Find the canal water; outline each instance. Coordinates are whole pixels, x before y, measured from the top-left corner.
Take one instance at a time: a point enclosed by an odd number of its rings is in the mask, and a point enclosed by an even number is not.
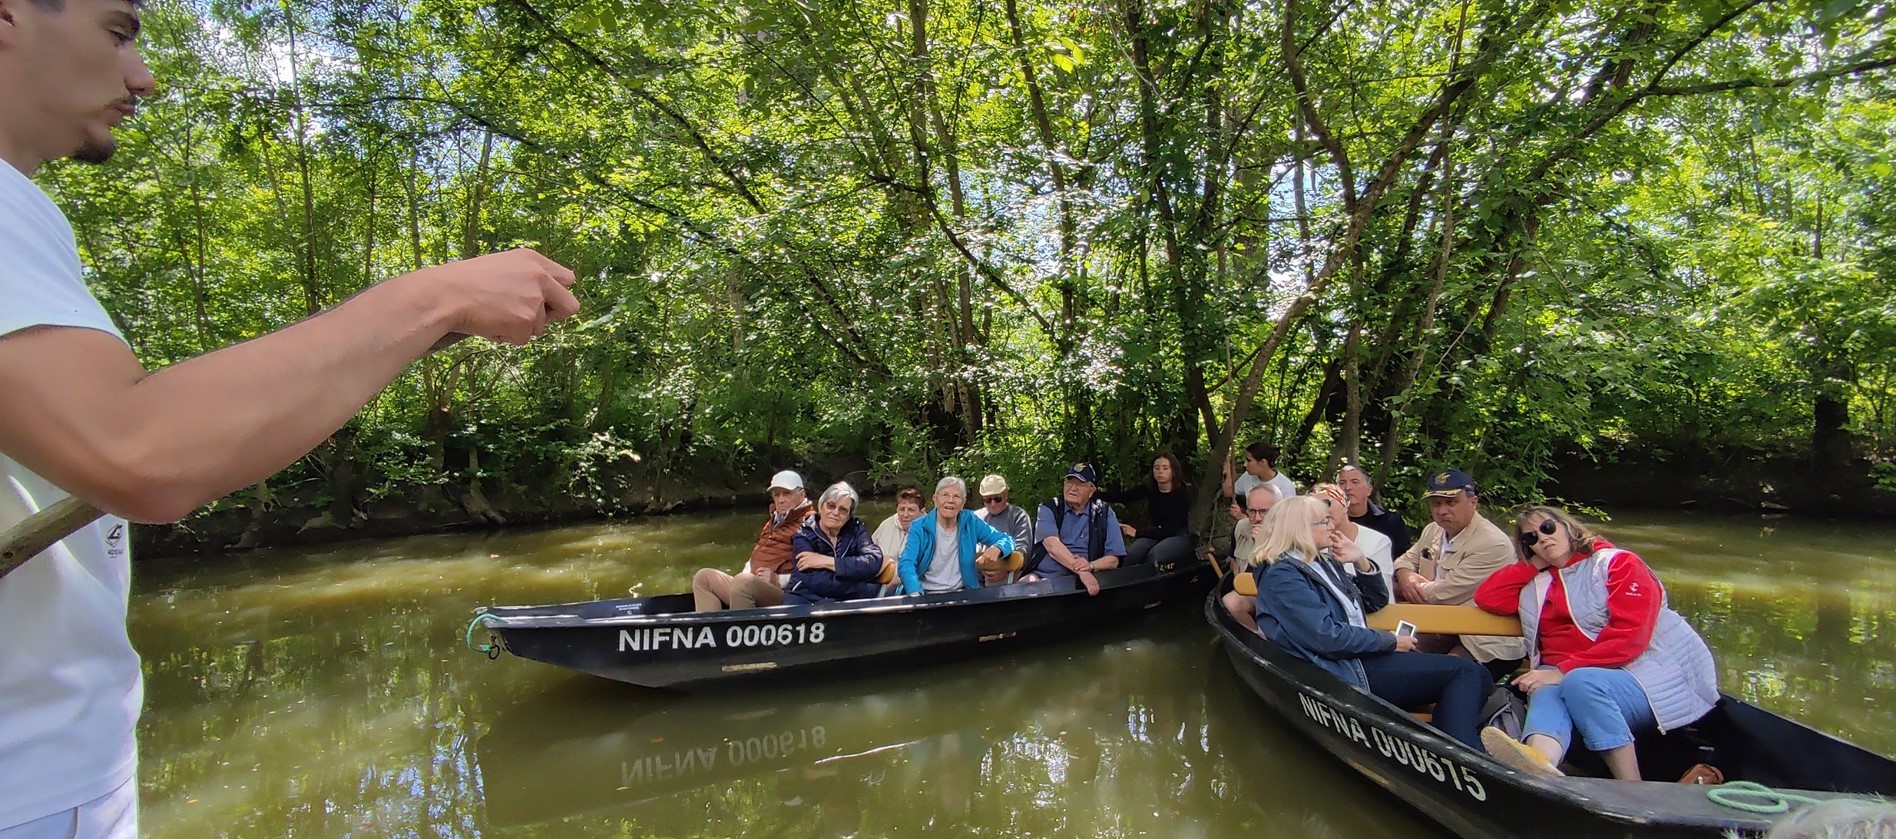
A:
[[[251,837],[1018,836],[1349,837],[1442,835],[1420,812],[1392,800],[1286,728],[1239,684],[1193,604],[1077,640],[897,675],[711,697],[674,696],[592,679],[505,655],[493,662],[467,648],[464,635],[473,606],[568,601],[685,590],[696,567],[736,568],[748,551],[758,513],[653,518],[534,531],[420,537],[316,550],[267,550],[222,557],[139,562],[130,625],[148,680],[140,737],[143,834],[148,837]],[[1609,537],[1645,556],[1716,654],[1724,690],[1890,755],[1896,747],[1896,524],[1627,513],[1602,527]],[[872,527],[889,510],[873,503],[864,509]]]

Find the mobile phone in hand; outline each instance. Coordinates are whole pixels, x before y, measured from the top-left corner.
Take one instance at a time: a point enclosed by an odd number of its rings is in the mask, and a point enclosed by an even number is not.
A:
[[[1416,626],[1410,622],[1403,620],[1399,620],[1394,633],[1399,637],[1413,637],[1416,633]]]

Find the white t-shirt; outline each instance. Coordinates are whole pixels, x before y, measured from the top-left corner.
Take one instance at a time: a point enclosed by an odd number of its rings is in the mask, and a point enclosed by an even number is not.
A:
[[[1376,566],[1380,572],[1392,602],[1394,602],[1392,542],[1388,536],[1372,528],[1359,525],[1354,540],[1356,544]]]
[[[941,527],[938,520],[932,558],[923,575],[923,591],[928,593],[951,591],[963,588],[964,584],[961,574],[959,556],[958,527],[952,528]]]
[[[1276,489],[1280,499],[1285,499],[1295,497],[1298,491],[1293,481],[1280,471],[1264,483]]]
[[[135,776],[135,728],[142,700],[141,666],[126,631],[130,576],[129,534],[125,520],[107,515],[0,579],[0,680],[0,829],[79,806],[114,790]],[[96,329],[123,338],[103,309],[85,287],[72,230],[61,212],[37,186],[6,163],[0,164],[0,338],[26,328],[45,325]],[[0,530],[69,495],[0,452]]]
[[[1279,470],[1270,480],[1260,479],[1246,470],[1233,481],[1234,497],[1241,505],[1247,499],[1249,490],[1260,485],[1269,485],[1277,491],[1279,500],[1295,497],[1298,493],[1295,484]]]

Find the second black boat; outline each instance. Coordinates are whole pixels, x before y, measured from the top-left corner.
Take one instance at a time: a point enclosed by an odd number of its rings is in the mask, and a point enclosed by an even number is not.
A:
[[[1463,837],[1662,837],[1756,835],[1770,828],[1772,816],[1719,803],[1726,796],[1754,808],[1774,797],[1715,793],[1713,787],[1664,782],[1628,782],[1599,777],[1550,777],[1520,773],[1451,738],[1411,714],[1288,653],[1232,619],[1214,591],[1205,604],[1205,618],[1216,629],[1230,661],[1246,685],[1276,713],[1356,771]],[[1732,781],[1746,781],[1820,800],[1846,794],[1896,795],[1896,761],[1728,696],[1694,725],[1663,735],[1642,735],[1637,745],[1643,775],[1654,778],[1677,778],[1694,763],[1710,762]],[[1472,607],[1394,606],[1369,616],[1372,628],[1389,628],[1400,611],[1426,632],[1429,610],[1472,611]],[[1599,762],[1589,753],[1575,753],[1576,763]]]

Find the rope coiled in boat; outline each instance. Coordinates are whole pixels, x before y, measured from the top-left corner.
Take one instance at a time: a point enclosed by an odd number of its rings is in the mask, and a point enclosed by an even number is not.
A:
[[[1746,812],[1767,815],[1774,815],[1787,812],[1792,804],[1807,805],[1819,803],[1819,799],[1779,790],[1756,783],[1745,781],[1732,781],[1707,789],[1708,798],[1717,804]]]

